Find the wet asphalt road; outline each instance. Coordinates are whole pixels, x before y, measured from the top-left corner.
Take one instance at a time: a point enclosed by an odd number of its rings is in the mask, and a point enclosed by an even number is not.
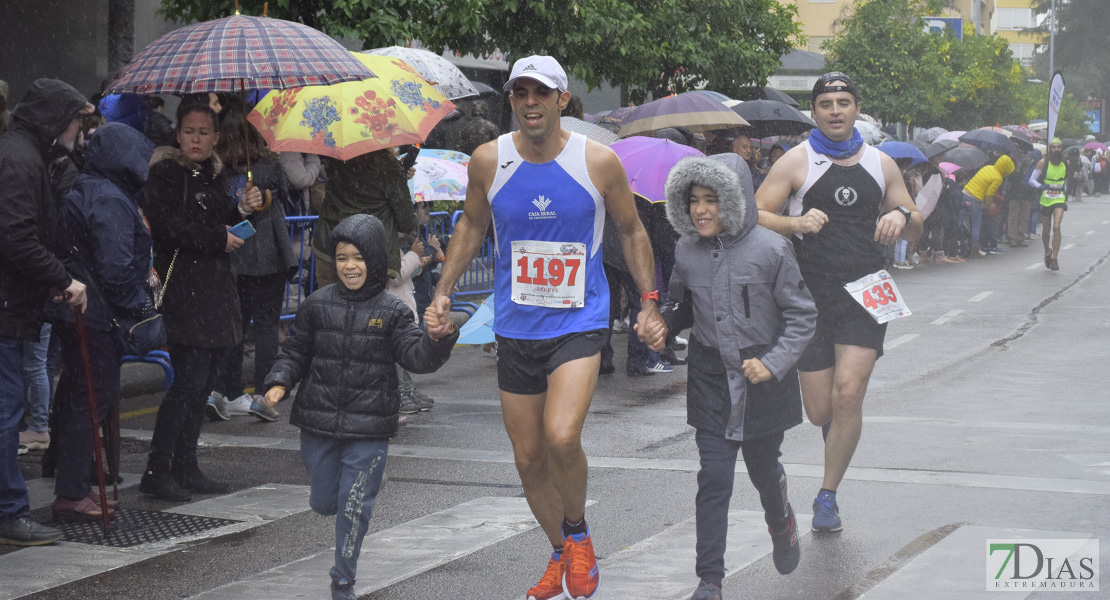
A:
[[[888,350],[877,366],[866,399],[864,434],[838,498],[846,530],[839,535],[802,537],[803,559],[794,575],[779,576],[767,553],[725,580],[726,598],[852,599],[891,579],[958,528],[971,526],[1081,532],[1109,540],[1110,406],[1106,372],[1110,357],[1110,197],[1074,204],[1067,214],[1060,272],[1030,267],[1041,260],[1040,244],[957,265],[929,265],[893,273],[914,315],[891,323],[887,335]],[[591,468],[588,512],[599,557],[609,557],[694,516],[695,472],[689,466],[698,456],[684,416],[685,367],[671,374],[629,379],[621,372],[600,379],[582,441],[595,466]],[[497,403],[494,356],[477,347],[458,347],[448,365],[436,374],[417,377],[419,389],[440,401],[432,411],[413,417],[397,438],[387,466],[388,480],[376,504],[370,532],[381,531],[476,498],[521,495]],[[302,512],[238,534],[193,543],[165,555],[34,594],[30,598],[184,598],[333,547],[332,519]],[[370,594],[364,600],[519,598],[541,573],[547,552],[542,532],[534,528]],[[308,484],[296,450],[229,446],[228,437],[201,449],[201,464],[211,476],[231,482],[235,491],[270,483]],[[788,432],[783,448],[792,501],[799,513],[807,513],[818,489],[823,447],[818,429],[806,423]],[[205,425],[205,434],[296,441],[298,431],[288,424],[288,404],[281,404],[282,420],[271,424],[244,417]],[[160,394],[141,394],[123,400],[124,430],[150,432]],[[982,591],[982,578],[961,583],[940,570],[931,574],[936,593],[907,588],[899,597],[946,597],[951,585]],[[128,439],[123,445],[123,472],[139,473],[145,463],[145,443]],[[758,499],[745,476],[738,474],[732,508],[758,511]],[[121,495],[124,506],[161,511],[171,505],[144,498],[131,486]],[[28,478],[39,477],[34,452],[21,461]],[[131,379],[157,378],[157,368],[129,371]],[[615,335],[618,367],[623,365],[623,335]],[[647,459],[674,460],[676,468],[659,468]],[[964,560],[983,560],[973,548]]]

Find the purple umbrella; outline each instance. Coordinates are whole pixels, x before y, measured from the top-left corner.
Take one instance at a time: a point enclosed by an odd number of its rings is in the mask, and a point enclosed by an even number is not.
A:
[[[1089,150],[1093,150],[1106,152],[1108,149],[1107,145],[1099,142],[1090,142],[1083,146],[1083,148]]]
[[[665,201],[664,187],[669,171],[683,158],[689,156],[705,156],[701,152],[693,148],[664,139],[635,136],[614,142],[611,147],[623,163],[632,190],[654,203]]]

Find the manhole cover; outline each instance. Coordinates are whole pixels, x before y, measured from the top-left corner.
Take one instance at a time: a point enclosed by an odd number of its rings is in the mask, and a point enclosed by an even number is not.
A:
[[[229,520],[181,514],[144,511],[118,508],[106,535],[100,521],[56,522],[50,524],[63,532],[67,541],[93,545],[113,547],[131,547],[143,544],[192,535],[237,522]]]

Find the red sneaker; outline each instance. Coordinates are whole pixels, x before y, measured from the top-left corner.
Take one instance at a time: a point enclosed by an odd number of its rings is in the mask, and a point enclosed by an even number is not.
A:
[[[562,581],[566,565],[562,555],[553,553],[550,558],[544,574],[536,585],[527,591],[527,600],[561,600],[565,598]]]
[[[564,556],[567,564],[563,578],[562,585],[567,598],[571,600],[585,600],[594,597],[598,590],[600,582],[599,571],[588,526],[584,533],[564,537]]]

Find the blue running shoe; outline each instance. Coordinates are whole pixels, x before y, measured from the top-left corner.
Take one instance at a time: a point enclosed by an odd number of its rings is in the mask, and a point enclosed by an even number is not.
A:
[[[819,493],[814,502],[813,507],[812,532],[838,532],[842,530],[842,526],[837,504],[835,494],[824,490]]]

